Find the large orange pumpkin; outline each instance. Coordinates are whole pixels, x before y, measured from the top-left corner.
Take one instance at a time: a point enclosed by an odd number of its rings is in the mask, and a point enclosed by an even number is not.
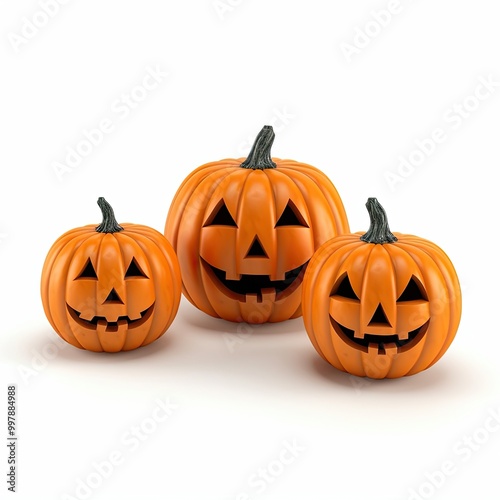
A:
[[[370,198],[367,203],[371,224],[369,231],[336,237],[321,246],[309,264],[303,284],[303,317],[306,329],[312,343],[322,357],[337,368],[355,375],[376,378],[394,378],[417,373],[433,365],[445,353],[456,334],[461,314],[461,292],[455,269],[446,254],[434,243],[416,236],[390,232],[385,212],[375,198]]]
[[[194,171],[186,178],[174,197],[166,222],[165,234],[178,254],[182,274],[184,294],[195,306],[209,315],[237,322],[245,321],[250,323],[277,322],[301,316],[301,284],[306,267],[315,250],[323,243],[334,236],[348,231],[348,224],[342,202],[333,184],[321,171],[309,165],[291,160],[271,159],[271,148],[274,138],[272,126],[265,126],[258,135],[247,159],[227,159],[203,165]]]
[[[130,350],[153,342],[165,332],[175,317],[179,305],[181,293],[181,279],[179,266],[174,250],[162,234],[150,227],[129,223],[120,225],[116,222],[112,208],[102,197],[97,200],[103,215],[103,221],[99,226],[89,225],[71,230],[61,236],[54,244],[47,255],[42,272],[41,293],[45,314],[56,332],[65,340],[76,347],[94,351],[116,352]]]

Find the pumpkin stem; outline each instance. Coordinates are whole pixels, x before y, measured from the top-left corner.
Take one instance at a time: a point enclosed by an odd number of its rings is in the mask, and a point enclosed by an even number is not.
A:
[[[118,232],[124,229],[118,224],[114,215],[114,212],[111,206],[103,197],[98,197],[97,203],[101,210],[103,218],[102,223],[95,228],[96,232],[105,233],[113,233]]]
[[[253,169],[262,169],[276,168],[276,164],[271,160],[271,149],[275,136],[272,125],[265,125],[257,136],[250,152],[246,160],[240,165],[242,168]]]
[[[397,241],[397,237],[391,232],[388,223],[387,216],[385,211],[376,198],[368,198],[366,205],[370,218],[370,226],[368,231],[359,238],[364,242],[376,244],[392,243]]]

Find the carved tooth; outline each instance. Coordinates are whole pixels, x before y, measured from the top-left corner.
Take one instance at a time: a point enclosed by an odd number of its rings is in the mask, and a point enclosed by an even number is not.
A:
[[[257,304],[258,300],[258,294],[256,293],[247,293],[246,296],[246,301],[244,302],[251,304]]]
[[[274,303],[276,298],[276,289],[274,288],[264,288],[266,289],[262,289],[261,294],[262,292],[262,302],[269,302]]]
[[[128,321],[125,319],[121,319],[117,321],[118,331],[120,332],[128,328]]]
[[[237,281],[241,280],[241,274],[235,273],[237,272],[226,271],[225,274],[225,278],[223,278],[227,281],[229,280],[233,281]]]
[[[134,313],[129,314],[128,318],[130,319],[128,320],[136,320],[141,318],[142,317],[141,312],[138,311],[137,314],[132,314]],[[119,320],[118,323],[120,322]]]
[[[385,354],[392,358],[392,357],[396,356],[397,352],[397,347],[396,343],[392,342],[393,343],[387,343],[383,344],[383,347],[385,351]]]
[[[106,320],[102,319],[99,319],[97,322],[97,332],[99,333],[103,333],[106,331],[107,325],[108,324]]]

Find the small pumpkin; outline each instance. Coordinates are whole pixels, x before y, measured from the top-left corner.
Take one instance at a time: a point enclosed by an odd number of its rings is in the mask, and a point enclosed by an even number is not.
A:
[[[190,302],[209,315],[236,322],[244,321],[250,323],[277,322],[301,316],[301,286],[306,267],[315,250],[324,242],[336,235],[346,232],[349,228],[343,204],[333,184],[321,171],[307,164],[270,157],[275,135],[272,126],[265,126],[258,135],[247,159],[227,159],[203,165],[191,173],[180,186],[171,205],[165,225],[165,234],[175,249],[179,258],[183,281],[183,292]]]
[[[309,338],[320,355],[335,367],[354,375],[375,378],[394,378],[414,374],[426,369],[437,362],[449,347],[457,331],[461,313],[461,293],[457,274],[448,256],[434,243],[416,236],[390,232],[385,211],[375,198],[369,198],[366,204],[371,221],[368,233],[354,233],[333,238],[320,247],[310,262],[303,282],[303,318]]]
[[[162,234],[149,227],[130,223],[118,225],[111,207],[102,196],[97,200],[103,216],[101,225],[88,225],[68,231],[57,240],[48,253],[43,268],[41,282],[41,295],[45,313],[54,330],[65,340],[76,347],[93,351],[117,352],[131,350],[148,344],[159,338],[169,327],[177,312],[181,294],[181,279],[179,266],[174,250]]]

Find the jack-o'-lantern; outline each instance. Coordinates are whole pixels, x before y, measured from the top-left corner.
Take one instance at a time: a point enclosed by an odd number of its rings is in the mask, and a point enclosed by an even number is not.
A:
[[[309,165],[291,160],[271,159],[271,148],[274,138],[272,126],[265,126],[258,135],[247,159],[228,159],[206,164],[193,171],[184,181],[175,195],[166,221],[165,234],[178,254],[182,274],[184,295],[197,307],[209,315],[237,322],[259,323],[284,321],[301,315],[301,286],[306,267],[315,250],[328,239],[348,231],[348,224],[342,202],[333,184],[320,170]]]
[[[461,313],[461,292],[455,269],[446,254],[434,243],[416,236],[390,232],[385,211],[375,198],[370,198],[366,205],[372,222],[367,233],[357,233],[336,237],[322,245],[311,260],[303,284],[303,318],[309,337],[319,354],[336,368],[355,375],[376,378],[394,378],[417,373],[433,365],[447,350],[457,331]]]
[[[76,347],[92,351],[116,352],[130,350],[150,343],[159,338],[168,328],[176,315],[181,295],[181,281],[179,265],[173,248],[162,234],[147,226],[127,223],[120,225],[116,222],[112,208],[102,197],[97,200],[103,215],[103,221],[99,226],[89,225],[71,230],[61,236],[54,244],[47,255],[42,272],[41,295],[45,314],[56,332],[65,340]]]

